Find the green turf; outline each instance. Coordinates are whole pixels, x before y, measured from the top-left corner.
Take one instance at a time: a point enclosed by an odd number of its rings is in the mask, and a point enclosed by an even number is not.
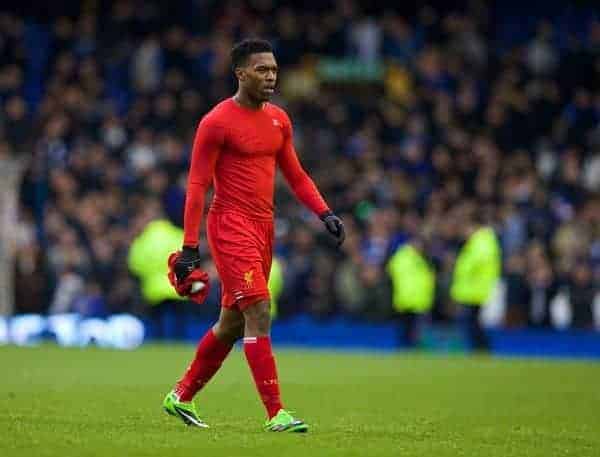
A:
[[[279,351],[278,358],[284,403],[312,426],[306,435],[263,433],[264,414],[240,350],[235,350],[211,384],[198,396],[200,413],[211,426],[209,430],[187,428],[160,410],[163,396],[181,373],[194,349],[190,346],[148,346],[130,353],[95,349],[63,349],[47,346],[35,348],[0,347],[0,456],[118,456],[314,457],[354,456],[482,456],[600,456],[600,364],[589,362],[570,362],[408,355],[360,355],[317,352]]]

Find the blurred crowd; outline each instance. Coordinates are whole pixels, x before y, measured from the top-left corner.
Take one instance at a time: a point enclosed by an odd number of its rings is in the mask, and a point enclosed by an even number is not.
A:
[[[472,2],[457,11],[424,6],[409,14],[381,9],[363,10],[355,0],[307,3],[262,1],[176,2],[167,14],[161,1],[112,1],[106,10],[95,9],[96,2],[85,2],[78,14],[59,16],[44,24],[7,12],[0,14],[0,157],[17,156],[28,160],[20,191],[15,287],[17,313],[76,310],[91,316],[122,311],[145,313],[137,281],[127,269],[127,252],[132,240],[150,220],[163,215],[181,226],[190,147],[197,121],[218,101],[233,94],[235,87],[229,64],[229,49],[240,37],[259,36],[272,40],[281,69],[280,94],[273,100],[287,109],[294,123],[296,147],[303,162],[331,206],[346,223],[348,239],[340,252],[328,244],[321,222],[295,201],[278,178],[276,200],[276,253],[283,266],[285,287],[278,304],[281,318],[303,311],[322,318],[342,313],[359,319],[380,320],[391,319],[390,284],[384,267],[391,254],[404,243],[418,237],[438,277],[432,319],[442,321],[453,319],[457,311],[447,292],[457,250],[464,241],[464,208],[475,206],[478,219],[496,230],[502,246],[507,325],[551,325],[549,306],[559,291],[568,294],[575,327],[590,327],[600,276],[600,22],[598,17],[579,22],[575,33],[550,20],[539,20],[525,41],[503,42],[484,2]],[[316,68],[323,56],[371,66],[382,64],[386,70],[380,81],[326,81]]]

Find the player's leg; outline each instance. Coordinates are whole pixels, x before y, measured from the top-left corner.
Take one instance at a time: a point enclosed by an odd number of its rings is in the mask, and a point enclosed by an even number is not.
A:
[[[180,417],[187,425],[206,426],[200,419],[191,400],[197,392],[201,390],[216,373],[231,350],[234,343],[243,336],[244,320],[242,313],[233,309],[222,307],[218,322],[205,334],[198,344],[195,356],[181,379],[177,384],[174,390],[167,395],[164,402],[164,408],[170,414]]]
[[[244,351],[254,379],[255,383],[268,415],[268,420],[265,426],[269,431],[283,431],[304,432],[309,429],[303,421],[296,419],[283,409],[280,393],[276,364],[272,349],[270,335],[270,301],[265,297],[260,297],[253,303],[241,303],[244,315]]]
[[[222,307],[219,319],[212,328],[208,330],[198,344],[195,356],[182,378],[177,384],[176,391],[182,401],[190,401],[198,391],[202,389],[217,371],[229,353],[234,343],[243,336],[244,320],[242,313],[233,309]]]

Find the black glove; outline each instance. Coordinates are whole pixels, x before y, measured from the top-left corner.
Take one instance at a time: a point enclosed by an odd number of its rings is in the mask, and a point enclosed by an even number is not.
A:
[[[177,260],[173,268],[175,275],[177,279],[178,283],[180,283],[185,280],[188,275],[196,268],[200,267],[200,263],[201,261],[198,249],[197,247],[193,247],[183,246],[180,257]]]
[[[338,217],[330,211],[323,213],[320,217],[329,233],[333,235],[337,241],[337,247],[341,246],[345,239],[345,233],[344,226],[340,218]]]

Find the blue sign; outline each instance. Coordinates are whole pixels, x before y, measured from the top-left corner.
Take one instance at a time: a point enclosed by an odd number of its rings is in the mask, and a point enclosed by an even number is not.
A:
[[[105,319],[95,318],[83,318],[77,314],[60,314],[47,316],[32,314],[14,316],[10,318],[0,317],[0,344],[13,344],[23,346],[35,345],[43,341],[53,341],[62,346],[70,346],[83,347],[91,345],[119,349],[135,349],[144,342],[145,326],[139,318],[128,314],[119,314],[110,316]]]

